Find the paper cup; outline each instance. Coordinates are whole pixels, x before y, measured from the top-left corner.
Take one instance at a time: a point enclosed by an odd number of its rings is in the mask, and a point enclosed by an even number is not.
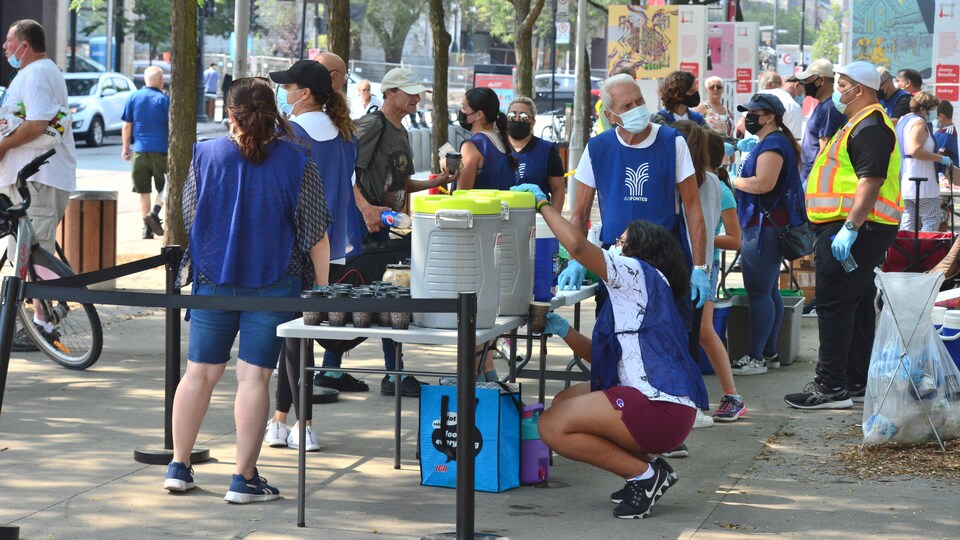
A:
[[[528,328],[532,334],[542,334],[545,328],[547,316],[550,311],[550,303],[544,302],[530,302],[529,309]]]

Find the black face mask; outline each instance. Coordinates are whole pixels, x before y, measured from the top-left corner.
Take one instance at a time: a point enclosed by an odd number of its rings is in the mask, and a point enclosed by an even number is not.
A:
[[[745,117],[745,129],[751,134],[757,134],[763,127],[759,122],[759,116],[755,114],[747,114]]]
[[[820,88],[816,86],[815,82],[803,83],[804,90],[807,96],[816,98],[817,93]]]
[[[528,137],[532,131],[532,124],[527,122],[513,121],[507,121],[507,131],[509,136],[515,140],[522,140]]]
[[[457,112],[457,119],[460,126],[464,129],[470,131],[472,128],[472,123],[468,121],[468,116],[462,109]]]
[[[701,101],[699,91],[692,94],[686,95],[683,100],[683,104],[689,108],[693,108],[699,105]]]
[[[885,90],[881,87],[877,92],[877,96],[879,100],[884,100],[887,98],[887,94]]]

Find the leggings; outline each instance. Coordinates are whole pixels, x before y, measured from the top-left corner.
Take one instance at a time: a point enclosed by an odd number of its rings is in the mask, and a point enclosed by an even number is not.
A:
[[[299,409],[299,387],[300,339],[285,338],[278,365],[278,375],[275,410],[286,413],[290,410],[291,404],[295,406],[298,419],[302,417],[306,421],[312,421],[312,403],[308,401],[307,408],[302,415]],[[314,366],[313,341],[308,341],[310,347],[307,353],[306,364],[308,368]]]
[[[777,236],[771,227],[750,226],[744,228],[742,233],[743,241],[741,252],[744,285],[749,299],[749,339],[748,354],[755,359],[776,354],[778,337],[783,315],[783,303],[779,288],[779,276],[782,257]]]

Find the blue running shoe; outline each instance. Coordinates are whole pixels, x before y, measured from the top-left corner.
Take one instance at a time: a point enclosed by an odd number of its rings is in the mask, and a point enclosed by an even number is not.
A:
[[[238,504],[247,504],[253,502],[263,502],[273,500],[279,498],[279,489],[269,485],[264,477],[260,476],[255,468],[253,477],[250,479],[245,479],[242,475],[236,474],[233,475],[231,485],[224,498],[225,501]]]
[[[744,415],[747,411],[742,398],[733,395],[725,394],[721,399],[719,407],[715,412],[713,416],[714,420],[720,422],[734,422]]]
[[[168,466],[167,474],[164,483],[164,488],[169,491],[174,492],[184,492],[195,488],[193,473],[193,469],[186,467],[182,462],[171,462]]]

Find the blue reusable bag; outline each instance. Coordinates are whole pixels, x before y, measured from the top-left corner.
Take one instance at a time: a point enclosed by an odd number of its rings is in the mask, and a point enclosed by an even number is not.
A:
[[[476,491],[501,492],[520,486],[520,412],[522,405],[518,391],[504,384],[502,388],[493,383],[480,383],[476,389],[475,422],[475,487]],[[421,389],[419,430],[421,485],[456,488],[457,464],[456,460],[457,440],[457,387],[444,385],[423,385]]]

